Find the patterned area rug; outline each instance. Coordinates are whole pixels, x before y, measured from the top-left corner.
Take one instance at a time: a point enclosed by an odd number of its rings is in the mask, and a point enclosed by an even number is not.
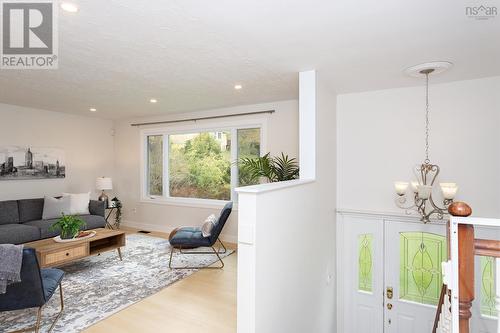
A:
[[[168,240],[137,234],[127,235],[127,246],[122,249],[123,261],[119,261],[117,252],[113,251],[85,259],[60,267],[66,273],[63,282],[63,287],[65,307],[63,314],[52,332],[68,333],[79,332],[101,320],[157,292],[173,283],[190,275],[197,270],[172,270],[168,268],[170,249]],[[2,333],[25,328],[35,323],[36,309],[25,310],[0,313],[0,329]],[[182,255],[176,252],[173,259],[173,266],[194,265],[208,266],[216,261],[215,255]],[[59,292],[57,290],[50,301],[44,306],[42,316],[43,324],[41,332],[46,332],[60,308]],[[224,256],[230,255],[233,251],[229,250]]]

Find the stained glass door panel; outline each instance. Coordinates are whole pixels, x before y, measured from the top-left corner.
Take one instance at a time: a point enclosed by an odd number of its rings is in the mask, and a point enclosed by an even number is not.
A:
[[[426,224],[418,222],[385,221],[385,254],[386,258],[385,273],[385,280],[386,288],[392,288],[393,292],[390,298],[386,292],[384,301],[385,315],[385,323],[384,332],[391,333],[398,333],[402,332],[409,333],[432,332],[434,318],[442,284],[441,262],[447,259],[446,231],[445,224]]]
[[[399,253],[400,257],[400,291],[399,295],[400,299],[417,302],[422,304],[437,305],[439,298],[442,285],[442,280],[441,263],[447,259],[446,250],[447,248],[445,236],[424,232],[401,232]]]
[[[372,277],[373,267],[373,234],[362,234],[358,236],[358,290],[366,292],[372,292],[372,283],[373,275]]]

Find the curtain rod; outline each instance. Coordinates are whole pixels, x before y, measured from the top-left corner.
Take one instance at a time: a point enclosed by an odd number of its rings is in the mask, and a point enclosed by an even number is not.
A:
[[[203,120],[233,117],[250,115],[261,114],[271,114],[275,112],[275,110],[266,110],[268,111],[263,111],[251,112],[234,114],[224,115],[212,116],[206,117],[192,118],[175,120],[165,121],[150,122],[142,123],[134,123],[130,125],[132,126],[139,126],[150,125],[163,124],[174,123],[183,122]]]

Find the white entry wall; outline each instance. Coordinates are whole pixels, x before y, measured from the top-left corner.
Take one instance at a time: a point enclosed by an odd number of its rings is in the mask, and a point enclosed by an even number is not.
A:
[[[425,106],[425,91],[424,82],[413,79],[422,86],[337,95],[338,155],[338,208],[387,213],[403,213],[394,204],[393,182],[401,180],[409,181],[413,177],[412,168],[424,160]],[[457,182],[459,186],[458,198],[471,205],[474,216],[500,218],[500,186],[500,153],[500,132],[498,128],[500,121],[500,77],[489,78],[430,85],[430,101],[431,105],[430,160],[442,168],[438,181],[445,182]],[[436,191],[434,198],[441,194]]]

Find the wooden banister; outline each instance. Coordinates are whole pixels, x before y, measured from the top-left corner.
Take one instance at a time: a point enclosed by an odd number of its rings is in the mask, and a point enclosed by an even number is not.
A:
[[[491,257],[500,258],[500,241],[495,240],[475,239],[475,255],[482,256],[487,256]]]
[[[475,251],[474,246],[474,227],[471,225],[459,224],[458,229],[458,239],[459,247],[458,251],[459,273],[459,317],[460,333],[469,333],[469,321],[472,315],[471,312],[472,303],[474,299],[474,255]]]
[[[475,253],[474,234],[474,228],[472,225],[460,224],[458,226],[458,241],[459,247],[458,252],[459,274],[459,333],[469,333],[469,321],[472,315],[471,312],[472,303],[474,299],[474,257]],[[470,216],[473,210],[466,203],[460,202],[456,202],[451,204],[448,210],[452,216],[465,217]]]
[[[438,303],[437,309],[434,322],[432,333],[436,333],[438,327],[441,314],[444,303],[445,296],[447,295],[447,286],[444,284],[443,283],[441,290],[440,297]]]
[[[474,226],[470,224],[458,224],[458,246],[459,282],[459,333],[470,333],[470,323],[472,303],[475,297],[474,290],[474,256],[488,256],[497,258],[498,267],[497,268],[500,276],[500,241],[496,240],[474,239]],[[465,217],[470,216],[472,212],[471,208],[465,203],[458,202],[451,204],[448,210],[451,216]],[[437,332],[447,292],[447,288],[444,284],[441,292],[433,327],[433,333]],[[448,250],[448,254],[450,252],[449,221],[447,228]],[[500,290],[497,288],[497,295],[500,295]],[[500,300],[500,296],[496,297]]]

